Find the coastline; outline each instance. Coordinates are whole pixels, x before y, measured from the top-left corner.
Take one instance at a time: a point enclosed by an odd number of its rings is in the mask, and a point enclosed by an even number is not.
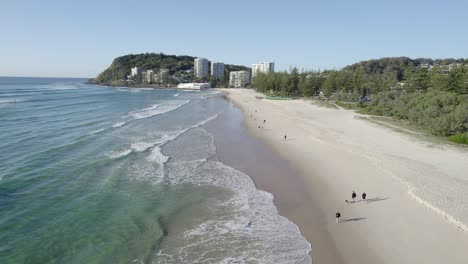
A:
[[[320,259],[324,263],[344,263],[339,254],[327,230],[323,229],[320,221],[319,209],[312,199],[301,178],[298,171],[293,168],[292,164],[281,157],[270,145],[251,135],[245,126],[245,119],[242,114],[242,110],[226,98],[235,110],[222,113],[218,118],[204,126],[213,136],[216,143],[216,154],[220,162],[241,171],[250,176],[255,183],[257,189],[274,193],[274,202],[281,216],[285,216],[296,225],[307,224],[313,232],[307,235],[321,242],[320,244],[314,245],[309,253],[315,263],[315,259]],[[307,215],[301,217],[303,211],[314,211],[314,216]],[[307,236],[301,229],[302,236]]]
[[[87,81],[85,84],[103,87],[109,87],[116,88],[120,87],[131,88],[142,88],[161,89],[178,89],[177,86],[173,86],[163,87],[159,85],[144,84],[128,85],[117,85],[109,84],[95,83]]]
[[[348,127],[368,136],[382,137],[390,143],[403,142],[416,145],[423,143],[407,138],[397,133],[354,118],[355,113],[345,110],[319,108],[303,100],[283,101],[260,100],[255,99],[256,91],[244,89],[218,89],[226,94],[229,100],[242,109],[244,116],[244,124],[251,135],[266,143],[291,164],[299,173],[299,179],[292,178],[287,180],[303,182],[307,195],[303,195],[302,199],[310,199],[314,205],[310,211],[300,210],[295,214],[291,208],[282,208],[281,204],[286,204],[296,193],[290,190],[284,192],[290,195],[279,195],[282,186],[267,186],[254,179],[260,188],[273,193],[281,214],[287,217],[299,226],[300,230],[312,245],[311,255],[314,263],[337,263],[337,260],[331,261],[321,254],[331,245],[336,246],[335,256],[344,263],[410,263],[414,262],[433,263],[447,262],[454,263],[465,263],[468,258],[468,236],[462,230],[422,204],[411,196],[412,192],[405,181],[396,177],[395,171],[414,178],[418,169],[426,169],[421,161],[403,160],[405,153],[401,153],[401,163],[391,159],[391,155],[381,156],[371,152],[357,142]],[[343,203],[355,188],[358,193],[363,190],[367,192],[372,202],[353,204]],[[337,225],[334,221],[335,210],[342,212],[344,222]],[[332,242],[325,246],[318,232],[324,233]],[[444,149],[452,158],[462,155],[450,149]],[[264,119],[268,120],[263,130],[258,129],[259,121]],[[283,134],[288,134],[288,141],[281,140]],[[320,227],[315,226],[310,222],[319,223]],[[316,118],[322,114],[325,118]],[[333,120],[334,116],[341,120]],[[440,170],[447,168],[439,166]]]

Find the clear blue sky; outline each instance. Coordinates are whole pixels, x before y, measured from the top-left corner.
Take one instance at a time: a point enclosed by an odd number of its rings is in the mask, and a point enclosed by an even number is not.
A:
[[[457,58],[468,58],[468,1],[397,0],[387,1],[370,0],[320,1],[308,0],[268,1],[258,0],[210,1],[180,0],[152,1],[140,0],[134,1],[66,0],[16,1],[0,0],[0,76],[46,76],[69,77],[93,77],[106,68],[115,57],[131,53],[160,52],[170,54],[200,56],[213,60],[233,64],[248,65],[261,61],[275,61],[277,70],[288,69],[292,66],[307,69],[339,68],[366,59],[395,56],[442,58],[450,57]]]

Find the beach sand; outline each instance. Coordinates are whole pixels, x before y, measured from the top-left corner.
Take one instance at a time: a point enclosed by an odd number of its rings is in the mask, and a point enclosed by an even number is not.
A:
[[[260,94],[248,89],[219,89],[227,94],[228,98],[243,111],[245,125],[250,134],[265,142],[281,156],[291,168],[284,173],[250,172],[258,188],[273,193],[280,213],[296,223],[304,235],[312,245],[311,255],[314,263],[468,263],[468,235],[466,231],[468,183],[468,157],[466,149],[445,144],[434,143],[408,133],[399,132],[365,120],[359,115],[347,110],[318,107],[305,100],[276,100],[256,99]],[[345,203],[345,199],[351,200],[351,193],[354,189],[360,201],[361,192],[367,192],[367,202]],[[342,222],[337,224],[334,217],[338,209],[342,215]],[[254,153],[257,158],[265,153]],[[286,133],[287,140],[282,139]]]

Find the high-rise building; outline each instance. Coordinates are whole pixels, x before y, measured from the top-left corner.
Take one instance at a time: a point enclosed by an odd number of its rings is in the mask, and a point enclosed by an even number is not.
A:
[[[262,63],[252,64],[252,78],[255,78],[258,73],[265,73],[274,72],[274,62],[260,62]]]
[[[137,77],[141,75],[142,73],[142,68],[140,67],[134,67],[132,68],[131,69],[131,76],[133,77]]]
[[[229,86],[237,88],[244,87],[248,84],[250,83],[250,73],[247,71],[233,71],[231,72],[230,73]]]
[[[204,58],[196,58],[194,61],[194,77],[198,78],[202,78],[208,76],[209,72],[208,60]]]
[[[224,75],[224,63],[216,62],[212,62],[211,65],[211,75],[216,78],[219,79],[223,77]]]

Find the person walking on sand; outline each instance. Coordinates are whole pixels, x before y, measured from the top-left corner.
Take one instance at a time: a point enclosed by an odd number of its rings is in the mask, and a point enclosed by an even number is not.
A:
[[[367,194],[365,193],[366,192],[362,193],[362,201],[363,203],[366,199]]]
[[[284,140],[287,140],[287,136],[285,134],[284,136]]]
[[[340,220],[339,220],[341,216],[340,212],[338,211],[336,214],[336,223],[339,223]]]
[[[266,120],[263,120],[264,125],[266,122]]]
[[[353,202],[355,202],[355,198],[358,196],[356,194],[353,190],[352,194],[352,198]]]

